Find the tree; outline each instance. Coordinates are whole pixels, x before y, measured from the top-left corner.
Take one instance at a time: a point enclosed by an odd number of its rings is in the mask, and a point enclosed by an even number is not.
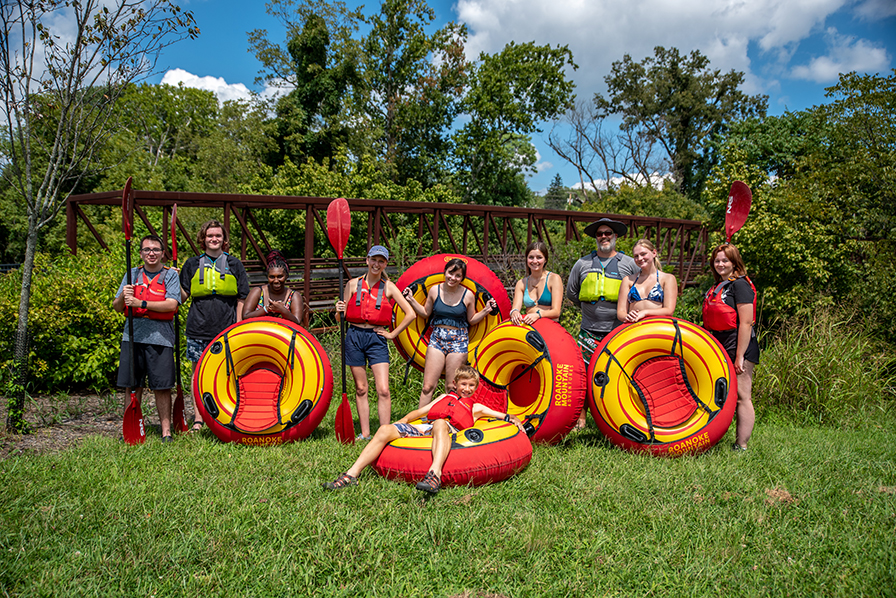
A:
[[[595,93],[594,101],[599,117],[622,116],[621,131],[645,136],[650,144],[659,144],[667,155],[673,176],[681,192],[694,199],[699,199],[705,179],[719,159],[710,142],[726,132],[731,123],[739,119],[766,115],[767,95],[749,96],[738,89],[745,79],[743,73],[732,70],[727,73],[709,69],[709,59],[696,50],[683,57],[676,48],[666,49],[657,45],[654,57],[647,57],[638,64],[628,55],[613,63],[610,74],[605,77],[608,88],[608,99]]]
[[[522,205],[520,184],[523,173],[534,165],[536,155],[528,135],[540,131],[539,124],[557,117],[571,107],[574,100],[574,83],[566,77],[565,67],[577,68],[567,46],[539,46],[532,42],[521,44],[510,42],[500,53],[493,55],[481,54],[479,62],[471,76],[469,89],[463,99],[461,111],[471,118],[455,136],[456,177],[464,192],[464,201],[483,204]]]
[[[544,208],[549,209],[566,209],[566,193],[563,184],[561,175],[558,172],[553,178],[549,186],[546,191],[544,198]]]
[[[288,158],[299,162],[311,159],[318,161],[333,157],[345,145],[357,150],[365,145],[352,139],[354,133],[349,123],[359,119],[352,107],[358,101],[350,99],[360,84],[360,46],[353,36],[363,19],[361,12],[349,10],[344,2],[317,0],[273,0],[267,4],[267,12],[278,19],[286,28],[286,45],[282,46],[269,42],[267,30],[253,30],[249,36],[250,47],[264,67],[256,81],[281,89],[286,94],[275,100],[276,117],[274,121],[279,152],[270,163],[280,166]]]
[[[460,97],[465,89],[470,68],[463,54],[467,28],[451,23],[431,34],[425,30],[435,18],[435,12],[422,0],[383,0],[379,13],[370,18],[371,30],[364,41],[365,112],[373,126],[378,153],[392,181],[402,184],[412,177],[427,185],[432,185],[442,178],[451,149],[449,131],[458,114]]]
[[[17,385],[8,411],[7,428],[17,431],[26,430],[22,415],[28,364],[28,316],[34,261],[42,230],[53,222],[70,192],[92,167],[96,151],[118,127],[112,108],[128,85],[152,72],[160,50],[181,38],[199,35],[192,15],[167,0],[117,0],[111,3],[98,0],[65,1],[61,0],[20,0],[0,3],[0,91],[5,107],[4,142],[2,148],[3,176],[27,207],[27,232],[16,338]],[[50,28],[62,20],[74,24],[74,37],[64,37],[61,31]]]

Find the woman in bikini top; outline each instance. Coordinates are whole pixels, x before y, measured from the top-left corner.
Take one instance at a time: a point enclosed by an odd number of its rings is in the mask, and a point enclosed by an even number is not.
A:
[[[545,243],[538,241],[533,241],[526,249],[526,263],[528,275],[517,281],[514,291],[513,302],[510,317],[514,324],[526,323],[531,325],[540,318],[548,318],[555,321],[559,320],[564,293],[563,283],[559,275],[546,271],[545,267],[548,257],[548,249]]]
[[[617,319],[623,322],[635,323],[647,316],[672,316],[675,310],[678,292],[678,284],[675,276],[663,271],[654,245],[647,239],[638,240],[633,249],[633,257],[640,270],[640,274],[623,279],[620,289],[620,297],[626,296],[626,300],[617,302]]]

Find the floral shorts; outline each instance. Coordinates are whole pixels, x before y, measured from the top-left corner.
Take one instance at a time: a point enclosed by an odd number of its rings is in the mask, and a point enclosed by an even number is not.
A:
[[[600,333],[595,333],[582,329],[580,329],[577,339],[577,343],[580,349],[586,365],[588,365],[594,352],[598,346],[606,336],[608,332]]]
[[[460,328],[448,328],[437,326],[432,331],[429,343],[429,347],[438,350],[447,355],[451,353],[467,353],[469,342],[468,329]]]

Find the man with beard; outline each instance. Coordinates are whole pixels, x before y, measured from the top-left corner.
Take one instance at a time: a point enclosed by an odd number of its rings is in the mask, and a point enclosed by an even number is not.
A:
[[[585,227],[585,235],[596,237],[596,250],[578,260],[570,272],[565,294],[582,312],[581,326],[577,340],[584,359],[587,365],[597,347],[606,335],[621,323],[616,317],[617,303],[621,282],[627,276],[636,274],[639,270],[632,258],[616,251],[617,237],[627,234],[627,227],[624,223],[607,218],[603,218]],[[586,425],[584,409],[575,428],[580,429]]]

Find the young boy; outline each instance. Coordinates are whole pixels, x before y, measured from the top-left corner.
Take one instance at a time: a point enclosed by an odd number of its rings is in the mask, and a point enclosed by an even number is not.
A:
[[[113,308],[119,312],[125,312],[127,307],[132,308],[134,339],[134,364],[130,364],[128,344],[131,340],[128,335],[129,327],[125,324],[121,346],[118,386],[131,389],[131,370],[133,370],[136,396],[142,396],[144,379],[154,392],[161,425],[162,442],[171,442],[171,389],[175,384],[175,370],[173,348],[175,339],[173,321],[177,307],[180,303],[181,290],[177,271],[162,265],[164,258],[162,240],[154,235],[147,235],[140,242],[140,255],[144,265],[132,269],[131,275],[132,285],[127,285],[124,277],[113,303]]]
[[[442,395],[430,403],[408,414],[396,423],[381,426],[367,445],[353,465],[333,482],[322,484],[327,491],[358,484],[358,477],[363,469],[375,461],[388,443],[401,437],[418,436],[432,436],[432,466],[422,481],[415,488],[435,495],[441,487],[440,480],[442,469],[451,448],[451,435],[462,429],[470,427],[478,418],[489,417],[506,420],[523,430],[522,422],[515,416],[498,412],[470,399],[479,384],[479,373],[467,364],[458,368],[455,377],[456,391]],[[427,417],[428,423],[413,424],[409,422]]]

